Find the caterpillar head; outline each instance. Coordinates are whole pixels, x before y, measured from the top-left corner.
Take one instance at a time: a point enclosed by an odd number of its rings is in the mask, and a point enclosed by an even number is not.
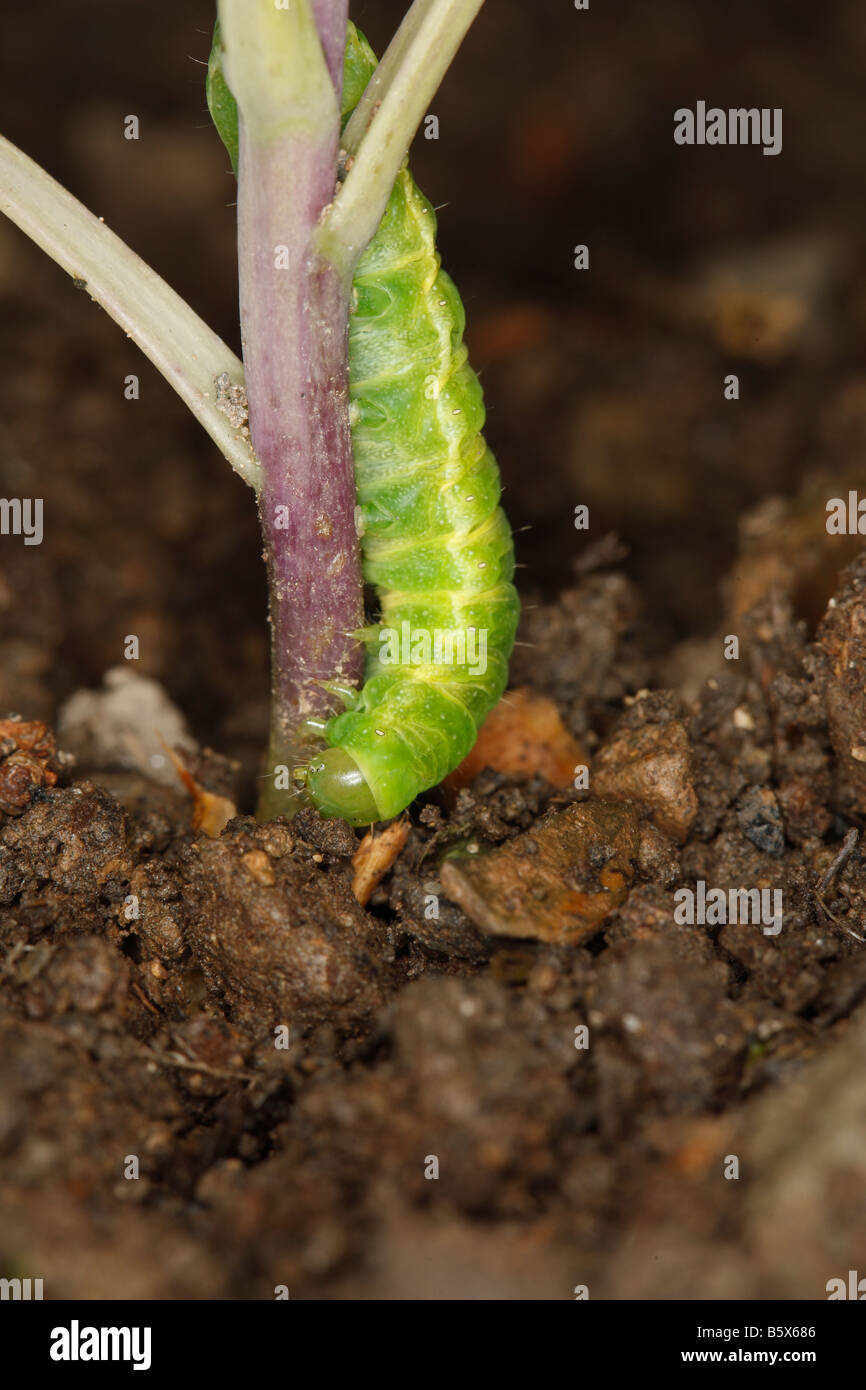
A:
[[[353,758],[340,748],[330,748],[315,756],[307,766],[305,778],[307,794],[320,813],[326,817],[341,817],[354,826],[369,825],[381,817],[368,784]]]

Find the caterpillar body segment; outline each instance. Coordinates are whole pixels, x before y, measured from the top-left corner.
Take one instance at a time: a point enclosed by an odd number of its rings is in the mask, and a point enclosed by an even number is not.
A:
[[[457,291],[438,261],[434,212],[404,167],[398,177],[378,233],[357,267],[349,335],[351,417],[357,493],[361,511],[364,579],[376,588],[382,610],[379,638],[369,643],[365,681],[357,706],[329,722],[325,735],[332,748],[348,753],[370,789],[380,819],[396,815],[421,791],[437,784],[472,750],[481,723],[505,689],[519,605],[512,583],[513,546],[509,525],[499,506],[500,486],[496,463],[480,432],[485,421],[482,393],[463,344],[464,313]],[[463,662],[383,662],[384,633],[417,635],[464,634],[468,651]],[[339,803],[327,778],[315,773],[307,779],[308,794],[324,813]],[[485,660],[470,661],[469,647],[483,634]]]

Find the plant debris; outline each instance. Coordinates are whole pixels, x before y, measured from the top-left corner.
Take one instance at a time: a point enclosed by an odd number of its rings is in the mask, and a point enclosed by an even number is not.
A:
[[[541,776],[556,788],[572,785],[576,772],[587,760],[585,752],[565,727],[554,702],[524,686],[508,692],[485,720],[473,750],[443,784],[446,789],[455,793],[468,785],[486,768],[508,775],[510,779],[518,780]]]
[[[361,842],[351,861],[355,871],[352,884],[352,891],[362,906],[366,904],[403,849],[409,836],[409,823],[403,819],[392,822],[378,833],[369,832]]]

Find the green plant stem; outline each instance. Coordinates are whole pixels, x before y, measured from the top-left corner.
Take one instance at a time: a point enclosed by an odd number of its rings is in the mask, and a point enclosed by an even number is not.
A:
[[[122,328],[168,380],[211,437],[233,468],[256,492],[260,487],[260,469],[249,439],[217,409],[215,378],[226,372],[232,384],[243,385],[243,365],[221,338],[151,269],[124,242],[31,159],[0,136],[0,209],[77,281],[84,283],[89,294]]]
[[[409,145],[483,0],[415,0],[376,70],[342,136],[342,146],[355,159],[338,195],[323,219],[318,240],[322,255],[339,267],[345,279],[350,279],[357,261],[376,232],[398,172],[408,152]]]

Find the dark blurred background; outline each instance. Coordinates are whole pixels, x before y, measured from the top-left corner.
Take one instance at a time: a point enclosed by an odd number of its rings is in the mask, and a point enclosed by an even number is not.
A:
[[[501,463],[507,508],[518,536],[523,592],[550,598],[568,583],[589,542],[614,529],[630,550],[626,560],[660,645],[712,630],[744,514],[772,494],[794,495],[803,477],[856,464],[866,439],[866,281],[863,264],[866,151],[866,8],[857,0],[726,0],[614,0],[577,13],[568,0],[488,0],[432,107],[439,120],[439,141],[416,139],[412,157],[416,178],[439,211],[440,251],[466,303],[470,352],[486,389],[489,440]],[[142,634],[142,666],[165,681],[202,736],[228,745],[258,738],[266,685],[265,593],[252,499],[151,367],[67,278],[7,224],[0,226],[0,310],[4,327],[0,389],[0,491],[46,498],[46,540],[38,553],[4,542],[0,558],[1,704],[40,713],[120,659],[123,634]],[[205,106],[204,77],[213,13],[212,0],[50,0],[38,7],[6,7],[0,74],[1,130],[99,214],[237,348],[233,180]],[[673,110],[701,99],[712,105],[782,107],[784,143],[778,158],[751,148],[681,148],[673,140]],[[381,53],[404,8],[391,0],[364,0],[351,13]],[[130,370],[142,375],[142,401],[124,402],[121,379]],[[572,528],[574,505],[591,505],[591,538]],[[723,400],[723,378],[739,375],[741,400]],[[590,246],[590,270],[572,268],[576,243]],[[127,114],[140,117],[140,140],[122,138]]]

